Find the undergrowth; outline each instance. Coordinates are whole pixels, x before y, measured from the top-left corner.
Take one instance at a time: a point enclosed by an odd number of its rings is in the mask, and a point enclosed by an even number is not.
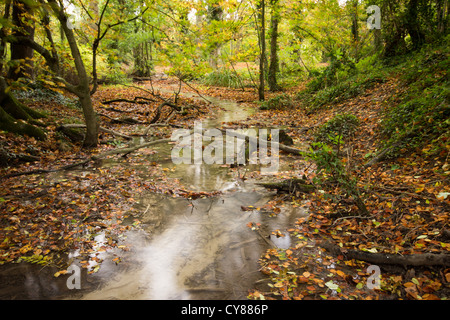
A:
[[[385,146],[398,145],[389,152],[388,157],[394,157],[420,148],[425,155],[438,155],[444,156],[449,152],[447,148],[450,137],[449,130],[450,120],[450,109],[449,105],[450,91],[448,85],[448,71],[450,67],[450,62],[448,48],[443,47],[439,49],[431,51],[426,48],[415,55],[414,59],[404,63],[398,71],[402,85],[405,89],[403,93],[391,98],[382,123],[382,131]]]
[[[393,60],[385,61],[372,56],[362,60],[351,70],[334,71],[336,75],[333,82],[324,81],[329,72],[328,68],[322,73],[318,75],[308,84],[306,89],[297,94],[296,99],[309,114],[358,96],[393,77],[399,79],[401,90],[395,92],[386,102],[381,124],[382,148],[392,147],[386,157],[393,158],[417,149],[430,156],[440,155],[445,156],[450,152],[447,148],[449,139],[450,112],[449,101],[450,95],[448,73],[450,67],[449,50],[447,45],[439,47],[425,47],[421,50],[398,58]]]
[[[225,87],[237,89],[238,88],[249,87],[253,86],[253,79],[256,79],[257,75],[249,75],[248,72],[236,72],[229,69],[223,68],[211,72],[205,75],[201,80],[204,85],[213,86]]]

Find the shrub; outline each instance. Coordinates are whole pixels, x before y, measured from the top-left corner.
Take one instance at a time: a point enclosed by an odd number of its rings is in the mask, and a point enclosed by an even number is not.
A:
[[[225,87],[234,88],[242,88],[242,86],[246,86],[248,82],[243,75],[238,75],[232,70],[224,68],[223,69],[219,69],[211,72],[205,75],[202,79],[202,83],[206,85],[213,86]]]
[[[291,108],[294,106],[294,102],[290,96],[286,94],[283,94],[276,96],[266,101],[260,103],[260,110],[271,110],[285,108]]]
[[[332,145],[337,145],[341,140],[348,141],[353,135],[359,125],[359,120],[356,116],[349,114],[339,114],[318,128],[314,136],[316,141],[321,142]]]

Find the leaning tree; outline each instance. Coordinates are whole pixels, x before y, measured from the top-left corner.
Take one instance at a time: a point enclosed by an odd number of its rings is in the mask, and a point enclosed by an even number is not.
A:
[[[92,104],[89,83],[89,77],[80,52],[74,32],[68,20],[68,16],[65,11],[63,2],[54,0],[43,0],[36,1],[13,0],[12,6],[20,6],[26,2],[27,6],[33,8],[32,13],[41,15],[41,23],[47,38],[51,44],[51,49],[47,48],[35,41],[27,32],[22,30],[22,34],[7,31],[9,21],[11,31],[19,27],[14,24],[14,20],[9,20],[10,3],[6,3],[3,27],[0,33],[2,40],[2,49],[7,42],[14,46],[18,45],[32,49],[43,57],[55,82],[68,91],[76,95],[79,99],[86,125],[86,133],[84,143],[84,147],[95,147],[98,143],[98,118]],[[35,119],[41,116],[38,112],[26,107],[17,100],[9,90],[9,87],[4,77],[0,77],[0,129],[28,135],[41,139],[45,139],[45,134],[43,130],[35,126],[38,122]],[[70,83],[62,77],[57,50],[55,48],[49,26],[50,15],[54,16],[59,22],[61,29],[67,40],[75,67],[77,78],[77,84]],[[19,21],[26,21],[28,12],[22,11]]]

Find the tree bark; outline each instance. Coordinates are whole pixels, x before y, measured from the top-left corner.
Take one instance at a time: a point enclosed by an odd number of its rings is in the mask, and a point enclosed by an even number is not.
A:
[[[271,24],[270,43],[270,63],[268,73],[268,83],[270,91],[274,92],[280,90],[280,88],[277,82],[277,74],[279,70],[278,47],[278,28],[280,20],[280,16],[278,2],[280,0],[271,0],[272,8]]]
[[[321,246],[334,255],[342,255],[349,260],[354,259],[364,261],[375,264],[384,264],[408,266],[450,266],[450,254],[433,254],[429,253],[405,255],[380,253],[374,253],[356,250],[341,250],[341,248],[330,242],[326,242],[319,245]]]
[[[23,44],[19,42],[11,43],[10,48],[11,60],[21,61],[19,66],[14,66],[8,70],[8,78],[15,81],[21,78],[34,79],[33,54],[33,49]],[[32,40],[34,39],[34,34],[35,30],[33,22],[26,18],[26,14],[32,14],[33,10],[26,2],[18,0],[13,0],[12,15],[12,22],[14,26],[12,34],[13,37],[26,37]]]
[[[265,66],[266,54],[265,31],[265,0],[260,0],[259,7],[259,13],[261,26],[260,33],[260,51],[259,80],[260,80],[258,93],[260,102],[265,100]]]
[[[43,130],[33,125],[33,124],[38,122],[33,119],[44,117],[39,113],[29,108],[22,104],[9,92],[7,92],[7,84],[4,78],[0,76],[0,129],[19,134],[25,134],[40,140],[46,140],[46,135]]]
[[[2,60],[5,58],[7,42],[5,39],[7,32],[8,34],[7,28],[3,25],[0,30],[0,60]],[[6,21],[9,19],[10,14],[11,0],[6,0],[5,2],[3,20]],[[2,74],[3,68],[3,63],[0,63],[0,74]]]
[[[353,0],[351,4],[352,8],[351,11],[352,11],[351,15],[352,23],[351,29],[353,46],[354,46],[354,54],[357,62],[359,59],[359,55],[358,50],[360,38],[359,36],[358,15],[358,2],[357,0]]]
[[[292,193],[299,191],[304,193],[308,193],[314,191],[315,187],[307,182],[306,180],[297,178],[292,178],[294,179],[289,179],[279,182],[258,183],[258,185],[260,185],[268,189],[274,189],[278,191]]]
[[[418,10],[419,0],[410,0],[408,4],[408,8],[406,20],[406,27],[411,37],[413,44],[414,49],[418,49],[425,41],[424,34],[421,29],[420,24],[418,20]]]
[[[91,92],[89,86],[89,78],[79,50],[73,30],[67,26],[68,18],[64,11],[55,0],[47,0],[60,23],[69,45],[76,69],[79,80],[79,85],[75,87],[66,85],[67,89],[78,96],[81,104],[85,120],[86,127],[86,134],[83,146],[87,148],[92,148],[98,146],[98,134],[99,130],[98,117],[93,107],[91,97]]]

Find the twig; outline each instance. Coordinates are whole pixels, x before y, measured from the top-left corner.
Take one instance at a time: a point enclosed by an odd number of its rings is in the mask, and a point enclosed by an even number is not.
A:
[[[188,83],[183,80],[179,77],[178,76],[176,77],[190,88],[196,92],[199,96],[200,97],[206,101],[207,102],[211,104],[212,104],[212,102],[204,97],[197,89],[193,87]]]
[[[258,235],[271,247],[273,248],[277,248],[277,247],[271,240],[266,238],[261,232],[259,229],[257,229],[255,230]]]

